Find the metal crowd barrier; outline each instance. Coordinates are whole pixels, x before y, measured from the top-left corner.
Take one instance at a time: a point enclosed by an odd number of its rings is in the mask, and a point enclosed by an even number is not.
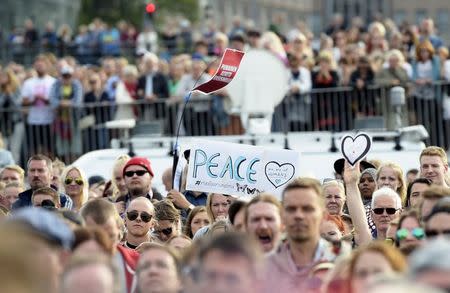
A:
[[[133,137],[151,137],[174,136],[180,126],[180,135],[189,136],[241,135],[246,132],[239,113],[229,114],[220,102],[222,98],[211,96],[203,100],[192,100],[188,105],[182,118],[182,104],[169,104],[167,99],[162,99],[152,102],[139,101],[129,104],[99,103],[86,104],[81,107],[55,111],[54,123],[47,125],[30,125],[27,121],[29,109],[0,108],[0,131],[16,158],[20,157],[22,162],[33,153],[41,152],[60,157],[69,162],[86,152],[110,147],[111,140],[123,138],[124,130],[119,127],[115,128],[107,127],[107,122],[128,119],[136,119],[136,125],[129,135]],[[321,130],[338,132],[355,129],[370,128],[393,130],[399,127],[418,124],[423,124],[431,136],[424,142],[429,145],[437,145],[448,149],[450,144],[450,83],[436,83],[425,89],[408,89],[404,105],[392,105],[389,88],[372,87],[360,91],[350,88],[335,88],[323,90],[314,90],[306,94],[294,96],[286,96],[282,103],[273,112],[271,128],[272,133],[315,131]]]

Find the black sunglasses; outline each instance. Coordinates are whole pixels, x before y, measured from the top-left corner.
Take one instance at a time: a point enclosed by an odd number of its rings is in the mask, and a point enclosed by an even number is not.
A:
[[[154,232],[158,234],[162,233],[163,234],[167,236],[172,234],[173,230],[172,227],[168,227],[170,228],[167,228],[159,230],[155,230]]]
[[[149,172],[145,170],[138,170],[136,171],[126,171],[125,174],[126,177],[133,177],[135,173],[138,176],[142,176],[146,174],[147,173]]]
[[[152,218],[152,215],[148,214],[147,212],[143,212],[139,213],[138,211],[132,210],[134,211],[127,212],[127,216],[128,220],[133,221],[135,221],[139,216],[141,220],[146,223],[150,222]]]
[[[446,230],[426,230],[425,233],[427,237],[435,237],[439,235],[441,235],[450,236],[450,229]]]
[[[397,209],[393,208],[377,208],[373,209],[373,212],[378,215],[382,215],[384,212],[385,210],[388,215],[392,215],[396,213]]]

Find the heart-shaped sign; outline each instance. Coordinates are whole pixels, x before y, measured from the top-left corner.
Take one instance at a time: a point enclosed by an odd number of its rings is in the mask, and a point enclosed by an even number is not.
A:
[[[285,184],[292,179],[295,174],[295,167],[291,163],[287,163],[279,164],[280,163],[273,161],[271,161],[266,164],[265,169],[265,174],[270,183],[276,188],[277,188]]]
[[[371,147],[372,142],[370,136],[365,133],[361,133],[354,137],[350,136],[352,135],[347,135],[342,138],[341,145],[341,151],[345,159],[348,161],[350,165],[354,166],[357,162],[364,158],[369,151]]]

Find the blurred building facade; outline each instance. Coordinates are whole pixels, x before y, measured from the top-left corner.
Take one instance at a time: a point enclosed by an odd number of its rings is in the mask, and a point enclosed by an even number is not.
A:
[[[272,23],[282,20],[286,27],[291,27],[299,20],[304,20],[315,33],[320,33],[330,22],[334,14],[339,13],[343,15],[348,23],[355,16],[360,16],[363,20],[370,21],[379,16],[392,18],[398,25],[404,21],[411,23],[419,23],[425,17],[434,18],[436,26],[444,38],[450,39],[450,32],[448,28],[450,24],[450,0],[335,0],[200,0],[202,7],[206,8],[204,17],[209,17],[224,25],[232,20],[235,16],[239,16],[243,21],[251,19],[259,29],[265,29]]]
[[[43,27],[47,21],[53,21],[58,26],[65,23],[75,28],[81,4],[81,0],[1,0],[0,11],[0,28],[5,32],[12,30],[15,26],[23,26],[25,20],[30,19],[39,27]]]

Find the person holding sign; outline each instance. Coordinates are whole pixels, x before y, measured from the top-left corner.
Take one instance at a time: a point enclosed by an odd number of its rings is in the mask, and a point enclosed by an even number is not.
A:
[[[389,227],[390,222],[398,218],[401,212],[402,208],[400,196],[395,191],[390,188],[382,188],[373,193],[371,205],[371,213],[376,229],[375,233],[371,233],[367,220],[363,203],[357,185],[360,176],[359,163],[356,163],[354,167],[352,167],[346,162],[344,173],[344,177],[347,193],[347,205],[349,209],[349,213],[352,218],[355,230],[355,235],[354,240],[357,245],[365,244],[370,242],[374,239],[384,240],[386,237],[387,228]]]

